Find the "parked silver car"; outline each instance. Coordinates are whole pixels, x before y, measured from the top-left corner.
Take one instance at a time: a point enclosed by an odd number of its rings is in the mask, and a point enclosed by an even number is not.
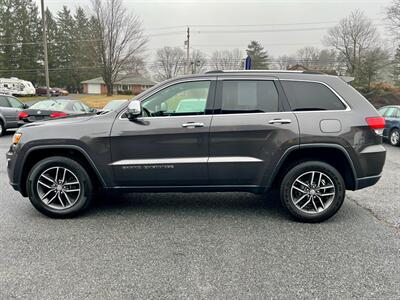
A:
[[[16,98],[10,95],[0,94],[0,136],[4,135],[7,129],[16,128],[18,127],[18,114],[24,109],[28,107],[28,106],[20,101]]]

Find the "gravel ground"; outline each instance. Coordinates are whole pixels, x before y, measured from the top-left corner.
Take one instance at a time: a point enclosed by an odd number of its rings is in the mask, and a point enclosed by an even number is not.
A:
[[[53,299],[166,298],[172,299],[187,298],[204,299],[292,298],[371,298],[400,299],[400,231],[394,226],[399,220],[399,195],[397,188],[391,188],[398,179],[400,149],[388,148],[388,161],[382,181],[375,187],[350,194],[337,216],[321,224],[304,224],[292,222],[276,200],[245,193],[163,194],[132,194],[98,201],[86,215],[77,219],[56,220],[45,217],[36,211],[29,202],[8,185],[5,159],[0,159],[0,292],[0,299],[20,298]],[[11,135],[0,138],[0,152],[5,154],[11,139]]]
[[[350,192],[347,193],[348,198],[355,201],[356,203],[370,211],[379,219],[400,229],[400,147],[395,147],[385,144],[385,148],[387,149],[387,157],[382,178],[376,185],[360,191]]]

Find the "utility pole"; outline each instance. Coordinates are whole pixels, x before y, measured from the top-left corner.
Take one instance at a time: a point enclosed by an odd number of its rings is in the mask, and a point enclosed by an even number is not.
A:
[[[45,71],[46,85],[47,97],[50,97],[49,82],[49,74],[48,63],[47,44],[47,24],[45,10],[44,4],[44,0],[41,0],[42,21],[43,25],[43,37],[44,57],[44,63]]]
[[[186,45],[187,49],[186,66],[186,74],[189,74],[190,72],[191,65],[190,60],[190,29],[191,28],[187,27],[187,36]]]

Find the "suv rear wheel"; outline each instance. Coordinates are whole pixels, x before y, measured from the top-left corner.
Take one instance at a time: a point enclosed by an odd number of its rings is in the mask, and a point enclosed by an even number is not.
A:
[[[29,198],[34,207],[42,213],[51,217],[72,217],[84,211],[89,206],[92,192],[92,185],[88,174],[84,168],[77,162],[68,158],[54,156],[40,161],[32,168],[28,176],[27,183],[27,189]]]
[[[345,196],[345,184],[343,179],[339,172],[329,164],[318,161],[308,161],[299,164],[292,168],[284,177],[281,186],[281,201],[295,219],[304,222],[321,222],[333,216],[339,209],[343,203]]]
[[[400,130],[398,129],[393,129],[390,134],[389,140],[391,145],[395,146],[399,146],[400,144]]]

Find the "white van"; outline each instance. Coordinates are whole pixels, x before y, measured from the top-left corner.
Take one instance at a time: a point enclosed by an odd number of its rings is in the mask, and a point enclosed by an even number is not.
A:
[[[12,95],[21,96],[32,96],[36,94],[36,91],[34,87],[31,82],[23,80],[13,77],[9,78],[0,78],[0,90],[9,90],[9,91]]]

